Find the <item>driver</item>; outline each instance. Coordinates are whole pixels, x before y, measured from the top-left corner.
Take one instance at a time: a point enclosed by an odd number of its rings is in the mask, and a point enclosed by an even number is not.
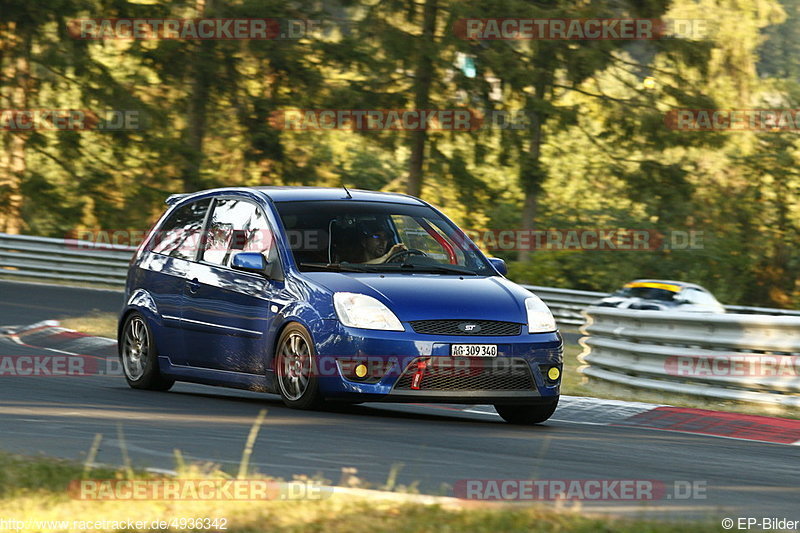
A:
[[[376,264],[383,263],[394,254],[407,250],[407,247],[402,243],[394,244],[387,252],[387,247],[389,243],[389,237],[387,231],[381,228],[371,227],[368,226],[361,229],[361,243],[363,251],[364,260],[360,262],[367,264]]]

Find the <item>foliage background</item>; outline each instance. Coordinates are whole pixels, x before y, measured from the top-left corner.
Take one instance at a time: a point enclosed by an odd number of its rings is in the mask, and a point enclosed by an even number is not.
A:
[[[274,0],[1,0],[0,5],[0,109],[138,110],[146,119],[143,130],[0,132],[0,231],[60,237],[84,229],[144,229],[160,214],[167,194],[230,185],[337,185],[416,194],[440,207],[462,227],[472,229],[626,228],[704,232],[703,249],[643,252],[553,251],[497,253],[511,263],[511,279],[537,284],[608,291],[635,277],[673,278],[702,283],[726,303],[800,308],[798,233],[800,226],[800,143],[796,132],[680,132],[665,127],[664,115],[675,108],[797,108],[800,97],[800,0],[553,1],[345,0],[283,2]],[[471,41],[458,38],[452,28],[460,17],[543,17],[692,19],[709,21],[707,34],[653,41]],[[76,40],[68,32],[72,19],[103,17],[238,17],[318,20],[323,28],[298,39],[258,41]],[[270,113],[283,109],[458,108],[525,113],[529,120],[519,129],[484,128],[471,132],[424,132],[282,131],[269,122]],[[475,74],[462,67],[464,56],[474,60]]]

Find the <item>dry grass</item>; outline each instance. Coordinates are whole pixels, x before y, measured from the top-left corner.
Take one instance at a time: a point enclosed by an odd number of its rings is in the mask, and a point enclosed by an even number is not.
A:
[[[115,313],[105,313],[96,311],[83,316],[68,318],[60,320],[62,326],[66,328],[82,332],[91,335],[116,339],[117,335],[117,325],[118,315]]]
[[[577,510],[560,510],[544,505],[498,505],[425,504],[396,501],[378,493],[363,496],[339,495],[315,500],[203,501],[146,501],[140,500],[94,501],[72,499],[66,489],[71,480],[82,479],[83,465],[54,459],[32,458],[0,453],[0,517],[4,520],[28,522],[21,531],[78,531],[72,521],[103,522],[133,520],[150,524],[154,521],[187,518],[225,519],[227,532],[317,532],[322,533],[379,532],[487,532],[574,532],[679,533],[688,529],[701,532],[723,531],[713,522],[671,523],[581,515]],[[149,477],[143,472],[130,473],[106,468],[91,470],[91,479],[116,479]],[[180,478],[196,479],[201,475],[217,478],[218,472],[193,466],[179,473]],[[69,521],[59,527],[46,527],[45,521]],[[112,523],[92,531],[115,531]],[[19,531],[6,527],[0,521],[0,531]],[[137,531],[159,531],[148,527]],[[170,527],[172,531],[188,529]]]

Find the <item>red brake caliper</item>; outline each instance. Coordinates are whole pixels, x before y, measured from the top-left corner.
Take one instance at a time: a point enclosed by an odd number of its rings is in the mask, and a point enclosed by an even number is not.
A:
[[[427,360],[419,360],[416,364],[417,368],[412,377],[411,384],[411,389],[418,390],[420,389],[420,385],[426,369],[427,367]]]

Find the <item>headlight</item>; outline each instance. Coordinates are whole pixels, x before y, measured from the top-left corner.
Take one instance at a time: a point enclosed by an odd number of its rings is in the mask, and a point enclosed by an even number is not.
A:
[[[555,321],[551,312],[545,303],[537,296],[533,296],[525,299],[525,305],[527,313],[528,329],[528,333],[539,333],[555,331],[556,327]]]
[[[356,328],[397,331],[405,331],[399,319],[384,304],[372,297],[358,293],[338,292],[333,295],[334,306],[338,317],[343,325]]]

